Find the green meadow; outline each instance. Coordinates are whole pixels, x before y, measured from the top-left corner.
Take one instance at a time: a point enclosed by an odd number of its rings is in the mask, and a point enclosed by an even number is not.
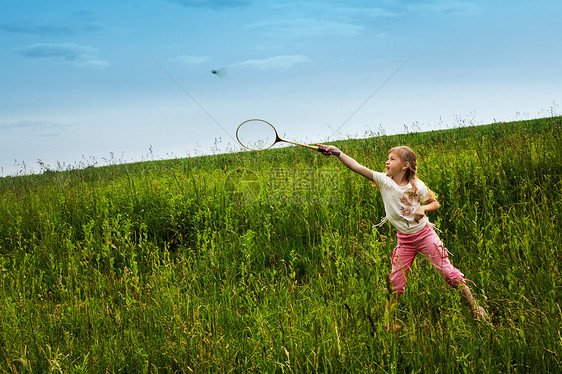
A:
[[[437,194],[442,208],[429,216],[441,231],[440,237],[451,253],[451,260],[471,281],[474,295],[490,314],[489,322],[476,322],[458,291],[450,289],[423,257],[416,259],[397,311],[401,331],[386,333],[382,318],[388,295],[386,280],[396,233],[389,223],[374,227],[384,215],[381,196],[365,179],[346,169],[338,160],[300,147],[280,147],[262,152],[246,152],[68,170],[45,170],[42,174],[0,178],[0,372],[17,373],[227,373],[371,372],[376,373],[558,373],[562,364],[562,250],[562,116],[541,119],[395,135],[374,134],[368,138],[343,140],[333,143],[366,166],[382,171],[390,147],[407,144],[418,153],[420,178]]]

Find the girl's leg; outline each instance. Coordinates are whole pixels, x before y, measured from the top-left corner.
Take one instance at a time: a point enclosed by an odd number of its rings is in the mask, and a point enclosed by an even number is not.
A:
[[[451,287],[460,288],[461,294],[467,301],[471,309],[473,314],[476,319],[482,319],[486,318],[486,312],[484,308],[478,305],[464,279],[464,275],[449,262],[447,251],[434,231],[431,235],[425,238],[422,251],[421,251],[437,270],[443,278]]]
[[[417,250],[403,243],[399,242],[392,255],[391,262],[392,260],[392,269],[388,278],[389,282],[389,292],[392,294],[401,294],[405,292],[406,279],[417,254]]]
[[[385,309],[385,321],[384,326],[387,331],[396,331],[400,329],[400,325],[396,324],[396,310],[399,298],[405,289],[406,279],[417,253],[416,249],[405,243],[399,241],[399,242],[392,255],[392,270],[390,275],[388,276],[390,297]]]
[[[477,303],[472,294],[470,289],[466,283],[463,281],[459,283],[459,287],[463,296],[469,304],[473,314],[474,318],[478,320],[482,320],[487,318],[487,314],[485,309]]]
[[[399,293],[393,293],[388,302],[385,309],[385,319],[384,326],[386,331],[393,332],[400,330],[401,326],[396,323],[396,310],[398,302],[400,295]]]

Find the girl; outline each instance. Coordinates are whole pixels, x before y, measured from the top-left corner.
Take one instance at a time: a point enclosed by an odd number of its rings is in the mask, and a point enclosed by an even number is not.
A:
[[[441,207],[435,196],[416,175],[417,169],[417,157],[413,150],[405,146],[392,148],[389,152],[385,173],[373,171],[361,165],[355,160],[342,152],[337,147],[320,145],[324,150],[323,155],[334,155],[348,168],[372,181],[373,185],[380,190],[385,207],[386,217],[397,230],[398,243],[392,254],[392,270],[389,277],[392,294],[391,300],[386,308],[386,315],[388,319],[384,325],[387,330],[396,330],[401,327],[394,323],[395,310],[400,295],[404,293],[407,276],[417,254],[421,253],[429,260],[448,284],[455,288],[460,288],[461,293],[468,302],[475,318],[479,319],[487,317],[485,310],[476,303],[462,273],[451,264],[448,258],[447,252],[428,219],[425,213],[435,211]]]

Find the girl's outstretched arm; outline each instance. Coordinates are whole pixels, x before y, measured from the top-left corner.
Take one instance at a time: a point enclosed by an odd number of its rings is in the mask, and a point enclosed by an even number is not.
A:
[[[338,159],[346,166],[353,171],[361,175],[370,180],[373,180],[373,171],[370,169],[360,164],[354,159],[344,153],[335,146],[327,145],[319,145],[326,149],[322,154],[329,155],[333,155],[331,154],[337,155]]]

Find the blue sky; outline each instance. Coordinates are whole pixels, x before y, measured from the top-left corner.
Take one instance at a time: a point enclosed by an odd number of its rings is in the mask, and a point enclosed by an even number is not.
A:
[[[274,123],[285,139],[313,143],[383,132],[389,134],[406,130],[430,130],[457,126],[542,117],[559,113],[562,99],[562,30],[560,1],[490,1],[394,0],[290,1],[226,0],[68,1],[4,0],[0,21],[0,98],[0,176],[42,171],[38,160],[51,169],[190,156],[240,150],[233,137],[238,123],[250,118],[262,118]]]

